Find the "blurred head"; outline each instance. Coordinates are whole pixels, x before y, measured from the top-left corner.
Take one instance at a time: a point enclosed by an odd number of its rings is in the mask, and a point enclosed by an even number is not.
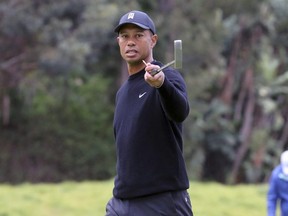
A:
[[[284,151],[281,155],[281,164],[283,172],[285,175],[288,175],[288,151]]]

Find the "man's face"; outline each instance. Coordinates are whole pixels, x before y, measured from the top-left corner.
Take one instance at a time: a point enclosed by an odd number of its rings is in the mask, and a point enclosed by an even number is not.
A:
[[[127,24],[122,27],[119,32],[119,36],[117,38],[118,43],[120,48],[120,52],[122,57],[128,64],[133,65],[142,64],[142,60],[149,58],[149,56],[152,56],[152,50],[155,45],[157,41],[157,35],[152,35],[151,31],[143,29],[135,25],[131,24]]]

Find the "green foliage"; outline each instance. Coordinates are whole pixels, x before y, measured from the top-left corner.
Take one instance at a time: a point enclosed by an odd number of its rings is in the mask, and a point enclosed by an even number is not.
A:
[[[105,64],[100,62],[101,52],[106,43],[110,43],[109,39],[116,15],[116,5],[97,0],[77,1],[52,1],[43,2],[27,1],[14,7],[6,2],[1,3],[0,8],[4,15],[1,24],[0,34],[9,37],[9,44],[13,47],[18,44],[19,49],[13,49],[6,55],[7,43],[0,43],[1,50],[5,50],[1,55],[8,59],[6,66],[9,73],[0,73],[0,97],[2,101],[2,91],[11,98],[10,125],[1,127],[0,141],[1,145],[0,161],[1,173],[0,181],[20,182],[25,181],[60,181],[64,179],[72,179],[77,180],[110,178],[114,173],[115,159],[113,133],[112,129],[113,107],[114,103],[111,99],[116,87],[113,80],[99,74],[105,74]],[[19,61],[10,61],[11,53],[17,58],[23,56],[28,59],[27,64],[33,65],[14,72],[14,67],[10,62],[17,64]],[[24,48],[29,42],[29,49]],[[111,72],[111,68],[106,70]]]
[[[28,110],[23,112],[26,123],[14,132],[19,134],[19,137],[15,137],[17,145],[14,148],[9,147],[3,149],[2,154],[7,154],[12,148],[15,154],[9,156],[2,160],[1,165],[3,168],[1,177],[1,181],[5,181],[9,180],[15,182],[28,181],[59,181],[65,179],[73,179],[78,180],[87,179],[101,179],[111,177],[114,173],[114,166],[115,162],[112,123],[113,107],[108,94],[110,81],[98,75],[92,76],[86,79],[80,77],[76,77],[66,80],[61,77],[48,81],[47,77],[35,75],[35,77],[31,76],[25,80],[21,88],[22,96],[27,103],[23,107]],[[10,164],[12,160],[16,165],[12,172],[6,173],[11,165]],[[34,83],[33,79],[39,80],[35,86],[29,84]],[[27,164],[21,162],[21,160],[26,160]],[[4,132],[7,135],[9,131]]]
[[[276,11],[275,2],[281,5],[284,1],[269,1],[260,3],[256,1],[242,1],[237,3],[230,1],[217,1],[201,7],[201,2],[194,1],[193,5],[197,19],[192,19],[193,15],[187,16],[193,21],[190,29],[198,34],[194,42],[199,40],[197,49],[189,49],[196,56],[202,56],[199,68],[196,64],[187,68],[196,68],[197,73],[189,74],[185,74],[191,99],[192,121],[187,122],[191,135],[187,137],[186,142],[190,142],[194,147],[188,149],[192,152],[187,154],[188,166],[193,163],[203,163],[204,167],[200,175],[206,179],[208,173],[215,179],[225,182],[229,181],[229,174],[233,170],[235,181],[243,181],[243,176],[249,182],[261,181],[269,176],[271,169],[279,159],[279,151],[287,147],[287,139],[283,139],[286,133],[283,129],[286,116],[283,112],[283,106],[287,107],[287,89],[275,80],[284,80],[279,74],[283,74],[287,67],[287,58],[282,58],[288,54],[278,43],[282,37],[277,22],[273,22],[274,18],[279,16],[279,11],[275,13],[269,9],[269,2]],[[225,58],[227,65],[223,65],[220,56],[220,52]],[[252,97],[256,97],[256,103],[251,110]],[[251,78],[247,77],[247,71],[251,70],[253,74]],[[275,134],[281,136],[283,140],[277,140]],[[195,156],[200,152],[202,153],[202,157]],[[211,20],[215,21],[215,25],[211,25]],[[209,64],[205,63],[205,59],[209,59]],[[258,137],[265,133],[266,137]],[[286,47],[285,43],[281,42],[282,46]],[[216,44],[222,44],[217,48]],[[199,158],[198,162],[193,158]],[[252,112],[247,115],[248,110]],[[217,59],[210,57],[217,56]],[[217,18],[220,14],[221,19]],[[203,22],[198,23],[199,19]]]
[[[121,15],[130,10],[144,10],[150,14],[155,21],[159,38],[154,57],[164,63],[173,59],[173,39],[183,39],[183,68],[181,72],[185,77],[191,107],[190,116],[186,121],[184,129],[185,147],[185,156],[191,179],[211,179],[227,182],[233,168],[242,177],[240,181],[254,182],[263,181],[268,177],[272,168],[278,161],[280,152],[287,147],[287,77],[288,60],[287,55],[287,0],[244,1],[220,0],[205,2],[200,0],[190,1],[181,0],[159,1],[136,1],[124,0],[119,2],[99,0],[48,0],[44,1],[30,0],[20,2],[7,0],[0,2],[0,52],[1,61],[0,66],[0,117],[1,121],[0,136],[0,181],[22,182],[27,180],[36,181],[60,181],[64,179],[101,179],[111,177],[114,173],[115,159],[112,123],[115,92],[119,86],[122,74],[126,74],[119,53],[113,30]],[[251,91],[255,101],[250,119],[244,117],[250,101],[246,89]],[[241,157],[241,148],[244,144],[243,139],[249,144]],[[251,70],[253,80],[247,78],[247,69]],[[245,126],[250,121],[248,133]],[[236,157],[240,167],[236,167]]]
[[[105,213],[105,207],[108,201],[112,196],[111,192],[113,185],[111,180],[106,182],[83,182],[81,183],[67,182],[59,184],[41,184],[37,185],[25,184],[16,186],[4,185],[0,185],[0,215],[27,216],[44,216],[48,215],[59,216],[77,216],[88,215],[103,216]],[[241,216],[246,215],[261,216],[265,215],[266,209],[266,197],[267,185],[250,185],[226,186],[215,183],[205,183],[191,182],[191,187],[189,191],[194,213],[196,215],[223,216],[223,215],[232,216]],[[212,204],[213,208],[206,208]]]

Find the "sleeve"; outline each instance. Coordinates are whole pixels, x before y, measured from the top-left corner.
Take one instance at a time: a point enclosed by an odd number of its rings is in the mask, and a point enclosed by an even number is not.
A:
[[[163,84],[158,90],[160,97],[161,103],[164,110],[169,119],[176,122],[182,122],[185,120],[189,113],[189,104],[187,96],[186,87],[183,77],[181,76],[179,72],[171,69],[172,70],[165,71],[165,79]]]
[[[273,172],[269,182],[269,187],[267,195],[267,216],[276,216],[277,198],[278,197],[277,192],[277,176],[275,172]]]

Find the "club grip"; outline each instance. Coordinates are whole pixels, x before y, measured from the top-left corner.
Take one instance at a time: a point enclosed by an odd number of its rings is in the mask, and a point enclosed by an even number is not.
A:
[[[150,73],[152,76],[153,76],[160,72],[162,70],[156,69],[152,69]]]

